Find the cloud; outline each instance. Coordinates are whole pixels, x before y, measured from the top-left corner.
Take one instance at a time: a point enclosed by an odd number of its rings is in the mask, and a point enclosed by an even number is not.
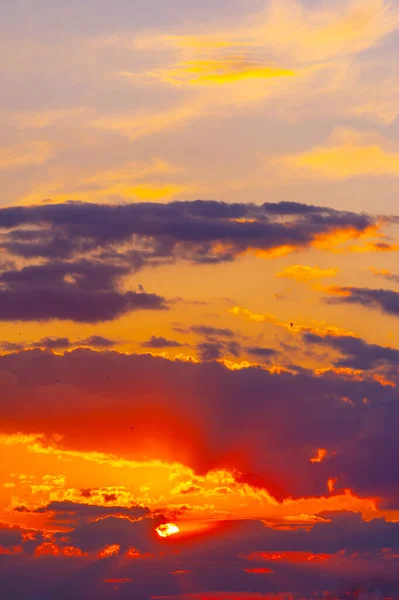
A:
[[[310,333],[304,333],[304,339],[309,344],[315,344],[327,346],[340,352],[344,357],[334,361],[334,365],[338,367],[347,367],[352,369],[371,370],[386,365],[395,365],[399,364],[399,350],[374,344],[370,344],[359,338],[348,336],[327,335],[323,337]]]
[[[198,85],[203,86],[228,84],[253,79],[269,79],[295,76],[294,70],[281,68],[268,64],[260,64],[248,58],[239,58],[232,56],[221,57],[217,59],[199,60],[191,60],[178,64],[172,68],[151,72],[150,76],[156,79],[179,86],[184,85]],[[121,75],[128,78],[132,77],[134,81],[138,77],[133,74],[124,72]]]
[[[306,282],[315,279],[334,277],[337,273],[338,269],[321,269],[318,267],[311,267],[304,265],[294,265],[286,267],[283,271],[276,274],[277,277],[282,277],[291,278],[295,280]]]
[[[399,283],[399,275],[391,272],[389,270],[385,269],[376,269],[372,268],[370,269],[376,277],[377,276],[378,276],[383,278],[389,281],[392,281],[396,283]]]
[[[149,203],[114,205],[103,205],[75,202],[56,205],[0,208],[0,228],[3,232],[2,246],[11,255],[24,257],[65,258],[81,253],[88,253],[130,243],[127,258],[145,261],[178,257],[198,263],[209,263],[233,260],[236,256],[250,250],[269,250],[289,246],[296,248],[309,246],[322,235],[331,235],[338,230],[346,230],[350,239],[376,225],[376,219],[367,215],[296,203],[234,204],[199,200],[190,202],[173,202],[166,204]],[[132,243],[134,235],[137,240],[135,248]],[[147,251],[142,247],[145,240],[148,247]],[[282,220],[283,215],[291,218]]]
[[[201,325],[190,326],[190,330],[194,333],[204,336],[208,338],[218,337],[227,338],[233,338],[235,334],[232,330],[224,328],[217,328],[209,326]]]
[[[206,339],[198,343],[196,347],[198,356],[202,361],[214,361],[222,359],[226,355],[232,355],[236,358],[240,356],[241,346],[235,339],[235,332],[227,328],[217,328],[212,326],[200,325],[195,325],[185,329],[177,327],[173,329],[186,333],[191,332]]]
[[[88,107],[74,107],[70,108],[53,109],[18,111],[6,112],[0,113],[0,118],[6,122],[11,122],[19,128],[26,129],[40,130],[49,128],[72,120],[77,117],[86,117],[92,113],[92,109]]]
[[[30,188],[29,192],[22,197],[20,201],[22,205],[33,205],[44,202],[55,204],[69,201],[73,198],[78,198],[82,201],[93,202],[108,202],[110,198],[140,199],[149,201],[158,200],[167,200],[184,190],[188,192],[189,186],[182,186],[171,183],[169,178],[180,172],[179,168],[169,162],[156,157],[148,161],[129,161],[115,168],[82,170],[67,169],[65,165],[54,167],[51,172],[53,179]]]
[[[335,295],[326,298],[326,302],[333,304],[357,304],[367,308],[378,309],[387,315],[399,316],[399,293],[391,290],[367,288],[345,287],[333,287],[328,289]]]
[[[186,28],[165,33],[150,31],[141,33],[134,38],[133,47],[152,57],[152,62],[147,68],[128,71],[118,70],[119,75],[136,87],[145,86],[189,88],[191,93],[182,103],[165,110],[143,111],[120,118],[116,115],[98,120],[96,125],[105,129],[116,131],[133,139],[185,124],[196,119],[218,115],[222,118],[251,104],[263,109],[266,102],[276,116],[291,121],[304,114],[313,118],[319,114],[362,116],[378,122],[391,123],[397,114],[396,76],[388,78],[386,61],[380,64],[384,74],[384,100],[375,91],[375,65],[363,51],[379,48],[399,26],[399,15],[395,4],[384,0],[345,0],[333,6],[308,5],[298,0],[282,3],[272,0],[264,10],[253,13],[236,23],[214,20],[204,34],[203,27],[192,26],[189,34]],[[131,36],[122,36],[119,43],[132,48]],[[219,85],[228,86],[229,94],[218,94]]]
[[[109,348],[115,346],[116,342],[108,338],[101,336],[97,335],[93,335],[89,337],[79,341],[75,342],[75,345],[84,346],[103,348]]]
[[[136,310],[166,310],[165,300],[155,294],[127,291],[119,291],[117,286],[118,278],[128,272],[127,268],[104,262],[82,260],[75,263],[56,261],[40,265],[26,266],[19,270],[8,269],[0,273],[0,321],[15,320],[20,321],[60,319],[92,323],[110,320],[128,312]]]
[[[151,338],[145,342],[140,345],[145,348],[166,348],[181,347],[184,345],[174,340],[168,340],[163,337],[151,336]]]
[[[245,350],[251,355],[261,357],[266,359],[274,356],[277,354],[276,350],[270,348],[260,347],[250,347]]]
[[[399,540],[398,524],[386,522],[382,519],[363,520],[359,514],[344,511],[332,513],[321,513],[319,521],[306,529],[274,529],[257,520],[221,521],[208,533],[188,540],[178,535],[162,539],[154,533],[155,519],[149,518],[133,523],[126,518],[108,517],[79,525],[65,534],[54,533],[44,544],[39,533],[33,534],[37,538],[23,544],[22,552],[0,564],[0,593],[12,590],[15,598],[28,596],[34,600],[50,600],[55,595],[62,600],[82,594],[102,600],[109,597],[108,582],[113,582],[112,595],[120,600],[129,599],[133,593],[129,581],[134,582],[134,595],[139,598],[207,598],[224,600],[243,597],[255,600],[283,600],[305,595],[320,600],[326,597],[343,600],[351,595],[379,600],[386,597],[397,598],[398,581],[396,565]],[[37,551],[31,556],[26,552],[28,544]],[[25,575],[15,578],[16,571]]]
[[[63,338],[51,337],[42,338],[36,342],[24,342],[16,343],[5,341],[0,341],[0,349],[6,352],[15,352],[27,349],[42,348],[52,350],[64,350],[75,347],[84,346],[104,349],[114,347],[117,342],[101,336],[93,335],[87,338],[73,342],[66,337]]]
[[[60,502],[54,501],[46,506],[37,509],[32,512],[39,514],[45,513],[49,515],[51,519],[50,526],[65,526],[65,524],[75,527],[85,523],[110,516],[117,517],[124,517],[129,518],[132,522],[151,515],[149,509],[141,506],[124,507],[116,506],[101,506],[90,504],[80,504],[68,501]]]
[[[201,360],[206,361],[213,361],[222,358],[224,345],[220,342],[202,342],[197,345],[197,350]]]
[[[17,526],[12,527],[6,524],[0,523],[0,547],[10,549],[21,545],[23,540],[21,528]]]
[[[49,142],[41,141],[20,144],[4,148],[0,148],[0,171],[13,170],[28,166],[40,165],[47,162],[54,154],[52,146]]]
[[[89,121],[89,127],[95,130],[116,132],[121,134],[134,141],[143,137],[150,136],[162,131],[181,126],[189,122],[205,109],[206,103],[200,100],[197,100],[191,104],[184,104],[157,112],[153,112],[146,110],[139,111],[134,114],[129,113],[98,117]]]
[[[330,325],[324,321],[318,321],[314,320],[306,321],[301,323],[288,321],[281,321],[271,314],[265,314],[255,313],[246,307],[234,306],[228,311],[233,315],[237,317],[240,316],[250,321],[257,323],[269,323],[295,333],[300,332],[314,333],[318,335],[325,335],[329,334],[334,335],[354,335],[354,333],[350,331],[335,325]]]
[[[232,51],[243,53],[247,49],[255,48],[259,51],[273,48],[275,55],[295,58],[300,62],[313,62],[316,56],[318,61],[325,61],[342,56],[356,54],[379,43],[383,38],[399,27],[399,15],[394,5],[383,0],[349,0],[333,7],[321,5],[317,7],[303,4],[298,1],[291,0],[282,4],[277,0],[273,0],[266,9],[252,15],[238,26],[223,27],[216,20],[208,33],[185,35],[152,35],[147,33],[136,37],[135,45],[140,48],[157,47],[163,49],[169,46],[196,54],[215,52]]]
[[[318,147],[306,152],[274,159],[276,163],[280,163],[289,168],[294,168],[318,177],[336,180],[343,180],[354,177],[366,176],[368,177],[399,176],[399,152],[384,150],[378,143],[368,142],[366,136],[350,130],[339,130],[334,133],[326,147]]]
[[[43,429],[42,413],[47,412],[46,433],[64,436],[60,446],[49,446],[44,438],[33,439],[28,443],[39,452],[69,457],[87,454],[88,458],[106,464],[105,447],[115,465],[145,458],[186,464],[200,474],[216,468],[236,469],[243,473],[256,473],[257,481],[271,494],[280,499],[289,496],[296,498],[326,495],[328,478],[338,478],[334,494],[349,488],[360,494],[390,498],[398,494],[395,457],[399,450],[395,426],[397,419],[396,387],[384,386],[371,378],[357,379],[329,371],[317,374],[300,368],[295,375],[284,370],[271,373],[260,368],[229,369],[214,362],[220,351],[218,343],[204,343],[203,358],[210,361],[199,364],[155,358],[149,355],[128,355],[79,349],[60,356],[37,350],[0,356],[0,371],[7,373],[0,400],[3,432],[18,431],[27,433]],[[75,417],[83,401],[87,401],[94,402],[99,417],[93,430],[91,417],[80,416],[80,428],[76,428]],[[126,428],[126,422],[135,423],[136,444],[127,447],[119,433]],[[326,448],[331,455],[316,465],[309,462],[317,448]],[[104,379],[93,374],[105,373],[113,382],[112,388],[104,387]],[[54,389],[53,379],[57,379],[57,405],[53,403]],[[151,438],[157,440],[156,446],[150,443]],[[107,411],[112,402],[112,415]]]
[[[109,320],[137,309],[165,309],[166,300],[154,294],[139,293],[124,289],[124,279],[130,274],[146,267],[169,264],[182,260],[197,264],[213,264],[232,261],[248,252],[268,256],[287,248],[291,251],[312,246],[328,249],[336,243],[334,239],[338,235],[338,243],[371,234],[381,236],[376,220],[372,216],[295,203],[231,204],[200,200],[191,202],[152,203],[105,205],[74,202],[63,204],[0,208],[0,245],[10,260],[2,265],[0,273],[0,320],[33,320],[66,319],[92,323]],[[12,257],[19,258],[19,267],[13,266]]]

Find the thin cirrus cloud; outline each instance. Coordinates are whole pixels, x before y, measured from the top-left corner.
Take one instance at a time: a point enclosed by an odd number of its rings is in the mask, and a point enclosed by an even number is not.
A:
[[[50,142],[42,141],[31,142],[18,144],[11,146],[0,148],[0,171],[16,170],[24,167],[41,165],[51,159],[54,154],[53,146]]]
[[[140,200],[167,200],[187,188],[171,181],[174,176],[181,171],[178,167],[159,158],[154,158],[149,161],[138,161],[130,162],[112,169],[105,169],[84,173],[66,172],[65,165],[62,170],[56,169],[53,173],[53,180],[37,186],[33,186],[28,193],[23,196],[20,203],[25,205],[41,203],[46,199],[46,203],[57,203],[67,201],[77,196],[82,201],[94,202],[103,201],[108,202],[110,198],[115,197]]]
[[[296,76],[293,70],[281,68],[274,66],[258,64],[256,62],[249,59],[232,58],[228,56],[223,59],[201,60],[192,60],[177,65],[173,68],[157,71],[146,76],[168,83],[178,86],[186,85],[199,86],[220,85],[239,82],[244,80],[259,79],[270,79]],[[120,75],[134,81],[136,80],[138,76],[125,72]]]
[[[315,54],[321,61],[348,54],[354,54],[373,46],[386,36],[397,29],[399,25],[399,16],[394,5],[383,0],[370,0],[364,1],[352,0],[344,5],[312,7],[294,0],[282,4],[275,0],[269,3],[265,10],[252,15],[240,26],[221,27],[216,21],[211,32],[206,34],[180,35],[137,35],[134,44],[140,48],[150,48],[156,45],[169,46],[196,51],[243,47],[273,47],[276,51],[304,61],[314,60]]]
[[[316,279],[328,278],[336,276],[338,269],[321,269],[318,267],[310,267],[306,265],[293,265],[285,268],[283,271],[276,273],[276,277],[282,277],[292,279],[303,282],[305,282]]]
[[[343,180],[355,177],[368,177],[399,176],[399,151],[386,150],[373,140],[368,141],[366,135],[359,135],[356,131],[338,130],[331,137],[328,144],[324,146],[316,147],[310,151],[280,158],[273,158],[272,162],[311,176],[335,180]]]
[[[348,81],[343,81],[342,61],[378,45],[399,27],[399,15],[394,6],[383,0],[352,1],[341,7],[307,7],[295,0],[283,5],[275,0],[265,10],[251,15],[240,25],[215,23],[209,33],[181,33],[169,34],[148,32],[136,35],[133,40],[124,36],[111,40],[111,45],[134,47],[136,51],[152,54],[154,62],[147,70],[118,70],[119,77],[136,87],[153,85],[196,88],[197,93],[178,102],[166,109],[122,114],[101,115],[91,120],[89,126],[100,130],[117,132],[133,140],[169,129],[184,126],[196,119],[224,115],[257,103],[277,99],[279,115],[286,105],[285,116],[292,120],[292,103],[301,98],[300,111],[307,105],[301,100],[317,95],[327,101],[332,92],[338,92],[339,102],[344,113],[371,115],[380,114],[383,120],[396,114],[394,95],[388,106],[381,105],[376,97],[366,105],[343,98],[349,85],[359,87],[357,66],[344,64],[348,74]],[[229,86],[229,94],[219,95],[217,87]],[[360,85],[368,89],[367,81],[362,81]]]

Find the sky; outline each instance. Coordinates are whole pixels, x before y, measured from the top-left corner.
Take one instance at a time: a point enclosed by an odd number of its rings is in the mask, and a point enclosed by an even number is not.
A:
[[[112,0],[14,0],[0,5],[0,597],[9,600],[125,600],[399,600],[399,271],[397,266],[399,247],[399,0]]]

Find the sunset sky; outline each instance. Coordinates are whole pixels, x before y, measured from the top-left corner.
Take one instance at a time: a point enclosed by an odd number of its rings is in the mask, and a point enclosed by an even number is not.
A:
[[[13,0],[0,5],[0,599],[11,600],[399,600],[399,0],[42,0]]]

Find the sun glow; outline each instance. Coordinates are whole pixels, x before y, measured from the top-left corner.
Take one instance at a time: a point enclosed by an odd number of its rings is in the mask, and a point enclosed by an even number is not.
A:
[[[179,529],[175,524],[169,523],[165,524],[163,524],[159,526],[156,530],[156,531],[160,537],[167,537],[171,535],[175,534],[179,532]]]

